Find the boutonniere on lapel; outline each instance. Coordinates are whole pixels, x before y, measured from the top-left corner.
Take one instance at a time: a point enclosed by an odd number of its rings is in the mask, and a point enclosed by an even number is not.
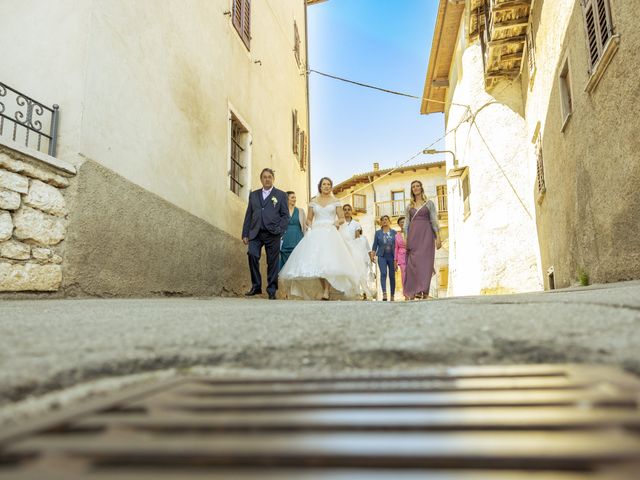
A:
[[[274,208],[277,205],[278,201],[276,197],[272,197],[271,200],[273,204]]]

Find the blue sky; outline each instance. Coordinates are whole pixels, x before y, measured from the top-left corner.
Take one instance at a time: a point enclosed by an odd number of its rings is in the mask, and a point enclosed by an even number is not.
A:
[[[434,0],[330,0],[308,8],[309,64],[311,69],[393,90],[422,96],[438,2]],[[388,168],[405,161],[444,133],[442,114],[420,115],[420,101],[388,94],[337,81],[310,73],[310,113],[311,117],[312,181],[314,185],[322,176],[330,176],[336,184],[355,174],[372,170],[373,162],[379,162],[381,168]],[[419,163],[438,160],[436,156],[420,156],[411,163]]]

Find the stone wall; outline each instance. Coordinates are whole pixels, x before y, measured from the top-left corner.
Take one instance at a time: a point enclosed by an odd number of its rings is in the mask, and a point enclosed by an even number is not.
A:
[[[54,165],[60,162],[52,158],[50,163],[46,156],[37,152],[29,153],[16,145],[9,145],[4,142],[0,146],[0,292],[44,291],[51,292],[59,289],[62,281],[62,257],[60,253],[66,235],[67,225],[67,206],[62,192],[70,185],[69,177],[74,170],[70,165],[60,169]]]

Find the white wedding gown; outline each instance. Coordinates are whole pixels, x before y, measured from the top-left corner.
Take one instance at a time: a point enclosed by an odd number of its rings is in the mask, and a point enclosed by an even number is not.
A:
[[[307,299],[321,299],[323,290],[320,279],[325,279],[330,283],[331,287],[343,293],[346,298],[357,298],[362,293],[368,293],[366,281],[366,273],[361,262],[355,260],[347,243],[349,234],[344,223],[341,227],[340,232],[335,228],[336,214],[336,208],[341,208],[340,201],[334,201],[323,207],[317,203],[312,201],[309,205],[314,214],[313,223],[300,243],[296,246],[279,275],[279,280],[284,291],[291,297]]]

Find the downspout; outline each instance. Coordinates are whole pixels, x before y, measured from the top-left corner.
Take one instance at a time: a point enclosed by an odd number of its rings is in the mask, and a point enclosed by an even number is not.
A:
[[[308,45],[308,18],[307,13],[308,7],[307,0],[304,0],[304,12],[305,34],[305,73],[304,71],[306,88],[305,92],[306,100],[307,139],[308,150],[307,161],[307,178],[308,202],[311,201],[311,155],[312,150],[311,145],[310,111],[309,88],[309,68]]]
[[[372,189],[373,193],[373,213],[372,217],[374,237],[375,239],[376,225],[376,220],[377,214],[376,210],[377,196],[372,176],[368,176],[367,178]],[[380,278],[380,272],[378,266],[378,262],[375,261],[373,262],[376,275],[376,279]],[[377,280],[376,283],[376,298],[378,298],[378,290],[380,282],[381,281]],[[372,241],[373,239],[369,240]]]

